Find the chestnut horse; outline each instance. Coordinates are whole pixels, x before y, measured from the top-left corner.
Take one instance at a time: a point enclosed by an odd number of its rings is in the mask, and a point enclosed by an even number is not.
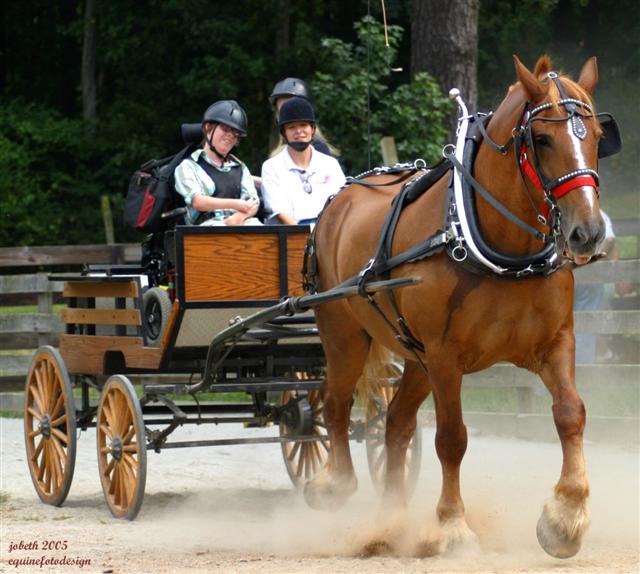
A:
[[[517,78],[493,116],[484,119],[474,163],[463,176],[460,162],[407,205],[400,213],[386,256],[396,256],[442,231],[442,248],[383,271],[393,277],[417,277],[420,283],[395,291],[393,298],[383,293],[331,302],[314,310],[326,360],[326,377],[323,383],[324,416],[332,447],[326,468],[304,488],[306,500],[315,508],[336,508],[343,504],[357,487],[348,441],[348,431],[353,394],[371,350],[379,345],[404,358],[404,371],[387,416],[386,444],[387,460],[383,500],[386,516],[406,506],[405,455],[415,430],[418,409],[431,392],[434,397],[437,426],[435,445],[443,477],[437,512],[440,527],[436,537],[419,541],[417,555],[431,555],[477,538],[467,525],[460,489],[460,466],[468,443],[461,405],[462,377],[504,360],[538,374],[553,398],[552,414],[562,446],[563,462],[559,480],[538,521],[537,537],[544,550],[555,557],[574,556],[589,522],[589,490],[583,453],[584,405],[576,390],[572,304],[574,283],[569,260],[582,265],[595,255],[605,232],[598,202],[598,151],[603,132],[590,99],[599,77],[595,57],[585,62],[577,82],[552,71],[549,57],[540,58],[532,74],[514,55]],[[344,187],[325,208],[314,231],[316,286],[323,291],[372,272],[376,247],[392,201],[402,186],[396,174],[373,170]],[[501,204],[500,209],[483,194],[477,195],[463,218],[459,182],[487,192]],[[450,160],[460,159],[464,135],[448,151]],[[374,545],[393,551],[394,541],[380,539]],[[469,117],[460,99],[463,110],[459,131]],[[452,193],[447,190],[452,179],[460,178]]]

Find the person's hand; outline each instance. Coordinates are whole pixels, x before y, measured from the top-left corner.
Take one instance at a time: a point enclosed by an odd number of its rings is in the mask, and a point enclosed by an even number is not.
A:
[[[240,199],[241,200],[236,200],[236,205],[235,209],[240,212],[247,215],[253,210],[255,210],[252,214],[256,213],[259,206],[259,202],[255,200],[251,199],[244,200]]]
[[[246,217],[247,216],[239,211],[236,212],[224,220],[225,225],[233,226],[242,225]]]

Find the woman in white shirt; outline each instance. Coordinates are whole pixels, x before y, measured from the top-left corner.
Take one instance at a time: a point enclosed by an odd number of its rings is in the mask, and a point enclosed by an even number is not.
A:
[[[279,125],[281,133],[287,145],[281,152],[263,163],[262,170],[262,192],[266,210],[272,214],[267,222],[287,224],[310,223],[316,219],[329,197],[337,192],[345,183],[345,177],[339,164],[334,158],[318,151],[311,145],[316,123],[313,107],[305,98],[294,97],[284,102],[279,113]]]

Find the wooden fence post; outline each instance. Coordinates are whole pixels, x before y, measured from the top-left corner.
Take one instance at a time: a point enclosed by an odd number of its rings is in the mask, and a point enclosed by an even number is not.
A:
[[[48,281],[46,273],[39,273],[38,282],[43,284],[42,291],[37,295],[38,305],[38,313],[49,315],[51,318],[53,314],[53,295],[50,282]],[[38,333],[38,342],[39,346],[47,344],[50,334],[45,332],[46,333]]]
[[[112,214],[109,198],[107,195],[101,195],[101,208],[103,220],[105,231],[106,242],[109,246],[115,243],[114,229]]]
[[[380,143],[383,160],[383,165],[394,165],[399,163],[395,141],[394,137],[390,136],[386,136],[380,139]]]

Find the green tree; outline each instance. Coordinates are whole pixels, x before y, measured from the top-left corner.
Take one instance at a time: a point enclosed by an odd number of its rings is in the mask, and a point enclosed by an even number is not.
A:
[[[435,81],[426,73],[418,74],[411,83],[392,87],[392,69],[402,36],[402,28],[394,25],[388,28],[389,47],[385,46],[384,30],[381,24],[371,18],[364,17],[354,25],[358,42],[352,44],[336,38],[323,38],[318,54],[318,68],[312,81],[313,91],[323,130],[342,153],[342,160],[349,173],[360,172],[381,162],[381,154],[378,143],[382,136],[395,136],[400,161],[412,161],[420,156],[432,164],[437,160],[446,137],[445,119],[451,105],[443,96]]]

